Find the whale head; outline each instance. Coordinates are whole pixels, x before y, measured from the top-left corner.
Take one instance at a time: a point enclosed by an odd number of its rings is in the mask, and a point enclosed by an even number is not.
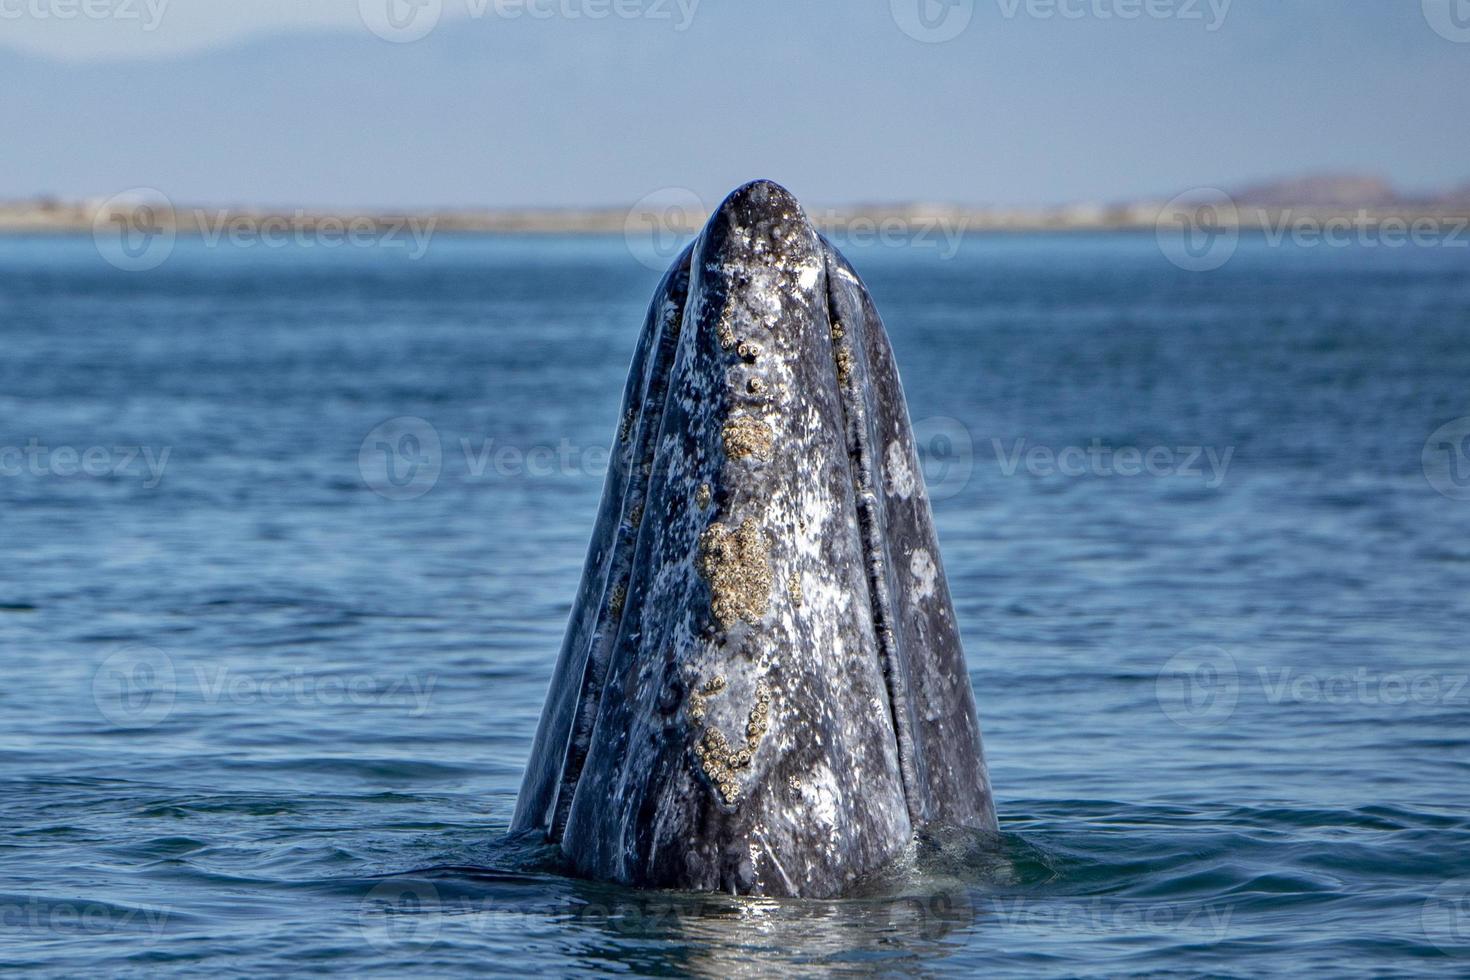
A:
[[[632,365],[599,519],[517,808],[513,829],[544,828],[579,874],[634,885],[811,897],[839,895],[901,854],[917,831],[934,824],[996,828],[973,698],[905,403],[887,337],[865,287],[846,260],[820,236],[795,198],[776,183],[756,180],[731,193],[665,277],[652,304]]]

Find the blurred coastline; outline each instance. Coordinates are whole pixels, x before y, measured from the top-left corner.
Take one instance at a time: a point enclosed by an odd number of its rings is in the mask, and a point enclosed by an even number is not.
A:
[[[1229,191],[1198,187],[1174,197],[1107,203],[1078,203],[1045,207],[973,206],[937,203],[864,203],[812,209],[810,217],[822,229],[922,224],[965,231],[1092,231],[1152,229],[1181,207],[1211,206],[1220,225],[1269,230],[1285,222],[1303,219],[1381,226],[1388,223],[1470,221],[1470,183],[1434,194],[1404,195],[1380,178],[1351,175],[1325,175],[1278,180]],[[650,210],[646,207],[455,209],[343,209],[171,203],[164,201],[150,215],[160,226],[187,235],[216,236],[243,222],[256,227],[273,222],[289,228],[310,231],[336,226],[372,232],[406,226],[467,233],[609,234],[623,232],[634,217]],[[120,218],[133,220],[137,206],[126,194],[104,199],[67,200],[45,197],[0,202],[0,233],[62,233],[91,231],[96,225]],[[686,206],[657,208],[659,225],[670,231],[694,233],[704,223],[709,202],[704,209]]]

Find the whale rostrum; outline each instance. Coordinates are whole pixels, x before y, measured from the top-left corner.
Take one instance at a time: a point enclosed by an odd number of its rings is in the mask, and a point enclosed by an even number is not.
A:
[[[633,885],[778,896],[833,897],[899,856],[920,829],[939,824],[994,831],[996,824],[971,687],[899,378],[883,326],[862,282],[841,254],[817,234],[790,192],[759,180],[733,191],[661,280],[636,349],[598,520],[514,815],[513,831],[545,830],[579,874]]]

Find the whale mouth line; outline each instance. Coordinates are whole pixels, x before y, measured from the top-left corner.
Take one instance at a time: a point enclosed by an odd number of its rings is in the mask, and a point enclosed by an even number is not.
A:
[[[891,625],[892,616],[882,543],[884,531],[880,495],[882,488],[872,486],[872,473],[879,472],[866,409],[858,383],[869,379],[866,353],[848,333],[856,324],[845,323],[833,314],[840,304],[834,288],[840,274],[838,252],[825,237],[820,236],[826,275],[825,291],[828,325],[832,340],[831,352],[840,400],[845,420],[845,433],[851,477],[877,653],[885,685],[904,797],[912,824],[917,830],[923,818],[917,794],[912,730],[906,725],[902,708],[909,701],[899,686],[903,681],[897,645]]]

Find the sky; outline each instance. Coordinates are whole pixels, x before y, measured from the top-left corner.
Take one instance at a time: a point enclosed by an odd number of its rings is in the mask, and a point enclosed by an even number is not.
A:
[[[148,186],[177,201],[286,206],[621,206],[668,188],[686,188],[706,201],[755,176],[772,177],[818,203],[925,201],[1017,206],[1128,200],[1314,172],[1381,174],[1410,192],[1470,183],[1470,0],[364,0],[0,0],[0,198],[97,198]]]

